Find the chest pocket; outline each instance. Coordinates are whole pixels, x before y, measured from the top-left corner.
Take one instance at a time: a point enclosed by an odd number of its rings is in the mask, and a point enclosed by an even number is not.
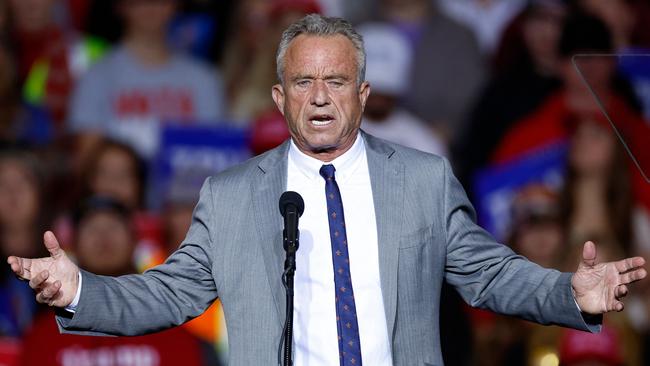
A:
[[[412,231],[402,236],[399,244],[399,248],[402,249],[425,246],[433,240],[433,233],[434,225],[429,226]]]

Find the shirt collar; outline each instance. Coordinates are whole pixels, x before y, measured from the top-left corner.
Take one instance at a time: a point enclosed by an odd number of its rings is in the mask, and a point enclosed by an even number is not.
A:
[[[291,138],[288,155],[289,159],[299,171],[309,179],[314,180],[323,180],[319,172],[321,167],[326,164],[333,164],[336,170],[335,177],[338,182],[344,182],[351,176],[361,159],[365,157],[365,145],[359,131],[353,145],[343,154],[330,162],[324,162],[307,155],[300,150]]]

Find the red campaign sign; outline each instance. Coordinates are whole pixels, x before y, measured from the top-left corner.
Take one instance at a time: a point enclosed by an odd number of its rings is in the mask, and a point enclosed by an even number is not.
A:
[[[179,327],[150,335],[133,337],[93,337],[77,335],[59,334],[55,320],[52,314],[48,313],[40,316],[35,319],[32,329],[25,335],[20,360],[20,365],[28,366],[32,365],[73,366],[77,365],[98,366],[173,366],[177,365],[198,366],[203,364],[201,347],[198,339]]]

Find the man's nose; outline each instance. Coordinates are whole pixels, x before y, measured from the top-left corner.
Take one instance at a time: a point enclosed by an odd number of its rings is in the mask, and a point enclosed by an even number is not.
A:
[[[312,105],[323,106],[329,104],[329,94],[327,88],[327,86],[325,82],[321,80],[315,80],[311,95],[311,99],[310,101]]]

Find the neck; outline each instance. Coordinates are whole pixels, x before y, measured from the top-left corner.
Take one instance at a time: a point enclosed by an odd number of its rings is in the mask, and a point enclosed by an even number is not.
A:
[[[607,231],[607,205],[605,199],[605,190],[606,186],[605,182],[594,177],[578,179],[573,189],[573,195],[574,211],[572,221],[575,231],[594,234],[594,233]]]
[[[344,150],[334,150],[330,151],[330,150],[307,151],[302,151],[306,154],[325,163],[331,162],[342,155],[349,150],[349,148]]]
[[[164,35],[142,34],[133,33],[125,39],[124,44],[129,51],[142,63],[149,66],[154,66],[166,63],[170,57],[170,51],[165,40]]]
[[[595,176],[580,177],[582,178],[577,179],[574,189],[574,196],[582,200],[593,201],[593,197],[604,197],[606,185],[606,183],[602,177],[593,175]]]

